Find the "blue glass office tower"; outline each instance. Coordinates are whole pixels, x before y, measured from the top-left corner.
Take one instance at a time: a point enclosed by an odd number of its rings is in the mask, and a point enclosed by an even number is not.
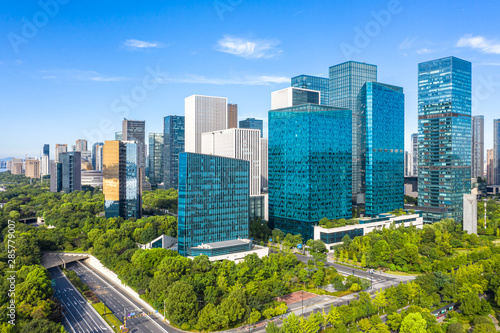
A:
[[[320,104],[325,105],[329,105],[330,101],[329,92],[329,79],[325,78],[307,75],[299,75],[291,79],[291,87],[303,88],[304,89],[315,90],[320,92]]]
[[[185,116],[173,116],[164,117],[164,123],[163,166],[163,176],[164,188],[168,189],[172,188],[177,189],[179,180],[179,153],[184,152],[185,146]]]
[[[360,163],[360,182],[358,192],[365,195],[365,216],[374,216],[404,207],[404,97],[403,88],[374,82],[368,82],[363,85],[358,96],[357,110],[360,127],[358,131],[358,159]]]
[[[301,234],[306,239],[313,239],[313,225],[323,218],[348,218],[352,217],[351,168],[351,136],[352,116],[350,110],[315,104],[305,104],[286,108],[269,110],[269,216],[271,225],[286,233]]]
[[[493,160],[493,177],[494,185],[500,185],[500,119],[494,119],[493,122]]]
[[[377,66],[360,62],[348,61],[329,68],[329,77],[330,81],[329,86],[330,90],[329,94],[330,100],[330,106],[341,107],[352,111],[352,151],[353,155],[352,166],[353,174],[352,179],[353,189],[353,200],[355,203],[362,204],[363,193],[360,192],[361,184],[361,177],[359,154],[357,151],[359,145],[357,141],[359,137],[358,130],[360,127],[359,119],[357,116],[357,98],[363,85],[367,82],[377,82]]]
[[[149,133],[149,170],[148,174],[150,183],[155,186],[162,182],[163,182],[163,147],[164,141],[162,133]]]
[[[94,170],[102,170],[102,165],[98,166],[97,164],[98,160],[97,156],[98,152],[98,147],[100,147],[104,146],[104,143],[102,142],[97,142],[93,144],[92,149],[92,163]],[[100,163],[102,164],[102,157],[101,155]]]
[[[454,57],[448,57],[418,64],[418,199],[419,205],[430,209],[424,211],[424,222],[430,223],[439,221],[444,218],[450,217],[458,221],[462,221],[463,199],[463,194],[470,193],[471,182],[471,63]]]
[[[252,118],[247,118],[247,119],[240,121],[239,122],[239,128],[252,129],[256,129],[260,130],[260,136],[262,139],[263,135],[263,120]]]
[[[43,155],[45,155],[49,157],[50,160],[50,145],[48,144],[44,144],[43,149]]]
[[[249,211],[249,171],[250,165],[248,161],[218,156],[193,153],[179,153],[179,188],[178,211],[178,250],[181,255],[186,256],[205,254],[210,256],[250,250],[251,243],[238,243],[238,239],[246,239],[249,235],[248,215]],[[221,244],[222,241],[223,246],[215,246],[205,249],[195,248],[203,244]]]

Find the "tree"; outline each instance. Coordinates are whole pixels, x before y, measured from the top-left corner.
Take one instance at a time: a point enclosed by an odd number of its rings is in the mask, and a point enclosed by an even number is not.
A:
[[[473,333],[495,333],[496,331],[495,327],[494,326],[490,324],[490,325],[483,323],[475,326],[472,332]]]
[[[291,333],[299,333],[301,332],[299,324],[299,318],[292,312],[288,317],[283,320],[283,324],[282,328],[284,332]]]
[[[500,286],[499,286],[496,291],[495,296],[495,300],[498,306],[500,306]]]
[[[426,333],[427,323],[420,313],[416,312],[417,313],[411,313],[404,317],[404,318],[401,323],[400,332],[403,333]]]
[[[333,306],[333,303],[330,308],[330,310],[327,315],[327,321],[333,326],[335,326],[341,322],[341,315],[338,307]]]
[[[279,327],[278,328],[274,322],[271,322],[267,324],[266,329],[266,333],[280,333],[282,331]]]
[[[387,306],[388,302],[386,297],[385,296],[385,292],[382,290],[381,290],[377,292],[375,297],[373,300],[373,304],[377,307],[378,311],[379,315],[380,313],[380,308],[384,308]]]
[[[465,333],[465,329],[463,324],[458,322],[454,323],[453,323],[447,327],[447,333]]]
[[[249,320],[248,319],[249,324],[252,324],[258,322],[262,316],[260,312],[255,309],[252,309],[252,312],[250,313]]]
[[[481,310],[481,302],[477,294],[473,292],[469,292],[462,298],[460,308],[462,310],[464,314],[469,315],[473,315],[479,313]]]
[[[169,319],[176,324],[180,325],[185,322],[188,322],[196,317],[198,310],[198,304],[196,294],[192,285],[183,281],[176,281],[168,288],[168,295],[165,302],[166,306],[166,311]]]
[[[50,321],[46,319],[34,319],[29,322],[23,326],[20,332],[23,333],[30,333],[34,332],[41,333],[56,333],[58,332],[63,333],[65,332],[64,328],[61,324]]]
[[[241,289],[234,289],[229,295],[229,296],[222,301],[220,307],[222,311],[226,314],[229,320],[230,324],[234,324],[241,320],[249,310],[246,299],[245,292]]]
[[[227,327],[229,323],[229,319],[221,309],[213,304],[209,303],[199,312],[198,319],[198,324],[202,329],[210,331],[216,331]]]
[[[363,253],[361,260],[361,267],[366,267],[367,265],[366,255]]]

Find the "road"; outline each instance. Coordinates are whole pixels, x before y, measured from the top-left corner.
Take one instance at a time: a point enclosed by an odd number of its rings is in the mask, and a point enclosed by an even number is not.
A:
[[[49,272],[55,282],[54,288],[55,292],[54,296],[60,301],[63,306],[64,312],[64,317],[63,324],[67,332],[79,333],[112,332],[111,329],[95,310],[70,282],[57,266],[49,269]]]
[[[126,323],[131,333],[146,333],[150,332],[157,333],[173,332],[178,333],[183,332],[173,328],[165,323],[155,315],[140,315],[148,310],[143,310],[141,305],[134,298],[130,296],[104,277],[80,262],[74,262],[67,265],[67,269],[74,271],[87,286],[97,295],[119,320],[123,322],[124,312],[128,318],[129,314],[134,313],[140,317],[135,318],[127,319]]]

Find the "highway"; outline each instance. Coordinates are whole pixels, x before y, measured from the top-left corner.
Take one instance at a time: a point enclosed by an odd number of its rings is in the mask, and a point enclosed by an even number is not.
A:
[[[54,296],[60,301],[63,306],[64,319],[63,324],[67,332],[78,333],[112,332],[111,328],[106,323],[95,310],[70,282],[57,266],[48,270],[53,280],[55,280],[55,284],[54,288],[55,292]]]
[[[127,294],[107,279],[80,262],[74,262],[67,265],[67,269],[74,271],[80,278],[105,304],[119,320],[123,322],[124,314],[128,317],[133,313],[139,317],[127,319],[126,324],[131,333],[143,333],[154,332],[162,333],[183,332],[173,328],[165,323],[160,318],[155,315],[142,315],[143,312],[147,312],[147,310],[143,310],[141,305],[133,298]]]

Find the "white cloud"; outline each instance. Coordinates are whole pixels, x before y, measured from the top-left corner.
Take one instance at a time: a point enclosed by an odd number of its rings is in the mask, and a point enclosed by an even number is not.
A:
[[[195,75],[189,74],[184,77],[174,78],[168,78],[163,81],[174,83],[181,83],[202,84],[225,85],[270,85],[282,83],[288,83],[290,80],[290,78],[286,77],[266,75],[256,76],[250,76],[227,78],[208,78],[202,75]]]
[[[101,74],[95,71],[89,71],[69,69],[59,69],[57,70],[45,70],[39,72],[46,74],[41,77],[44,79],[69,79],[86,81],[107,82],[113,82],[124,81],[129,80],[129,78],[117,76],[110,76]]]
[[[244,40],[246,39],[226,35],[226,36],[218,41],[217,49],[218,51],[235,55],[245,58],[253,59],[266,58],[271,58],[277,56],[283,52],[275,47],[281,42],[274,40]]]
[[[403,41],[399,46],[399,49],[403,50],[407,50],[413,48],[415,43],[417,39],[417,37],[411,38],[410,40],[410,37],[406,37]]]
[[[429,54],[433,52],[434,52],[434,51],[424,47],[425,48],[422,48],[418,50],[417,49],[417,54]]]
[[[155,41],[150,42],[133,39],[129,39],[122,43],[125,47],[127,47],[133,49],[138,49],[157,48],[162,48],[166,46],[163,43]]]
[[[479,36],[465,35],[459,39],[456,45],[458,47],[469,47],[473,49],[477,49],[484,53],[500,54],[500,42],[487,39],[483,36]]]

